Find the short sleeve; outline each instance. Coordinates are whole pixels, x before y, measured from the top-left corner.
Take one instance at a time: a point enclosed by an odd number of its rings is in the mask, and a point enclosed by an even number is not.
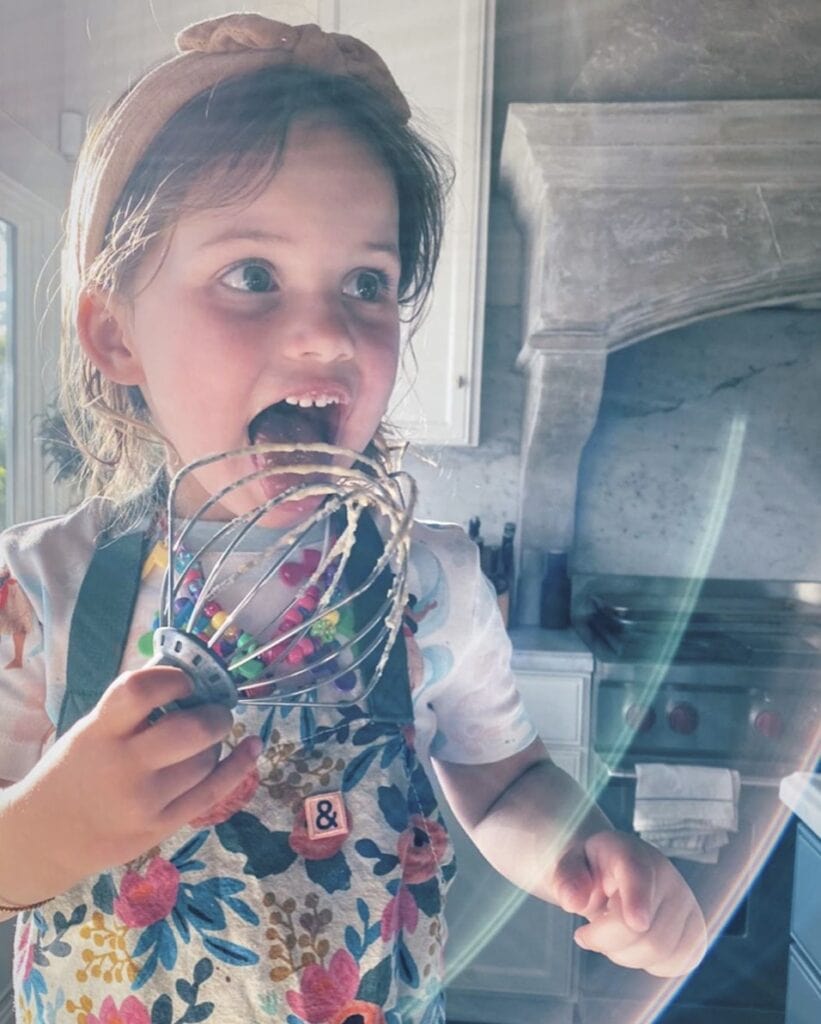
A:
[[[413,691],[418,749],[440,760],[466,764],[491,763],[509,757],[528,746],[538,736],[520,698],[511,666],[511,645],[491,585],[479,568],[478,549],[458,527],[432,527],[427,524],[418,528],[419,545],[412,550],[411,593],[415,630],[408,640],[411,661],[418,659],[416,684]]]
[[[77,593],[105,520],[108,504],[101,499],[91,499],[64,516],[55,516],[10,527],[0,537],[0,567],[7,567],[11,583],[0,611],[0,778],[16,781],[26,776],[54,740],[64,695],[68,636]]]
[[[26,584],[16,563],[14,547],[6,544],[4,539],[0,549],[0,671],[0,778],[13,782],[22,779],[38,761],[49,733],[53,732],[53,725],[46,711],[46,675],[44,661],[42,627],[37,607],[41,602]]]

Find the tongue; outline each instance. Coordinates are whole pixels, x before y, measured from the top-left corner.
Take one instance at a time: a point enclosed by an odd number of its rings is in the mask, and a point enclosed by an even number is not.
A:
[[[324,409],[316,407],[300,407],[282,402],[264,409],[253,421],[249,432],[252,443],[283,443],[308,444],[317,442],[331,443],[329,421]]]

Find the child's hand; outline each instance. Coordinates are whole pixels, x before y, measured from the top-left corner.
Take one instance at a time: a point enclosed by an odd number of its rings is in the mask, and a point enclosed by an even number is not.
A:
[[[60,738],[23,781],[14,785],[12,820],[17,834],[25,837],[28,851],[37,851],[37,863],[15,863],[15,891],[4,894],[21,903],[52,896],[85,877],[127,861],[150,849],[229,794],[251,769],[259,752],[257,738],[247,737],[218,764],[220,744],[232,727],[232,715],[226,707],[211,704],[170,712],[151,725],[147,719],[152,710],[191,694],[189,678],[179,669],[163,667],[124,673],[110,686],[96,707]]]
[[[596,833],[564,855],[556,869],[552,885],[560,906],[566,911],[583,915],[590,922],[576,930],[575,939],[582,948],[602,953],[615,963],[626,967],[641,968],[653,975],[671,977],[686,974],[698,964],[706,949],[706,930],[703,916],[690,888],[669,860],[653,847],[632,835],[608,830]]]

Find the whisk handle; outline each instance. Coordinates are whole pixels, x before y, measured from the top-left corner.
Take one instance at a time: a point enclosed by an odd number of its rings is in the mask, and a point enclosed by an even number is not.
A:
[[[203,703],[220,703],[232,709],[238,702],[239,694],[227,669],[217,656],[198,638],[172,627],[160,627],[153,632],[154,653],[147,666],[170,666],[182,669],[192,680],[194,691],[190,696],[181,699],[168,706],[164,710],[193,707]]]

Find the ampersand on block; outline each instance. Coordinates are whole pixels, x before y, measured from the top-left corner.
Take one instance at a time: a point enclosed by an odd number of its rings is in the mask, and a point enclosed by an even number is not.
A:
[[[311,840],[349,834],[349,829],[347,815],[342,795],[339,791],[333,792],[316,794],[305,798],[304,804],[307,823],[308,836]]]

